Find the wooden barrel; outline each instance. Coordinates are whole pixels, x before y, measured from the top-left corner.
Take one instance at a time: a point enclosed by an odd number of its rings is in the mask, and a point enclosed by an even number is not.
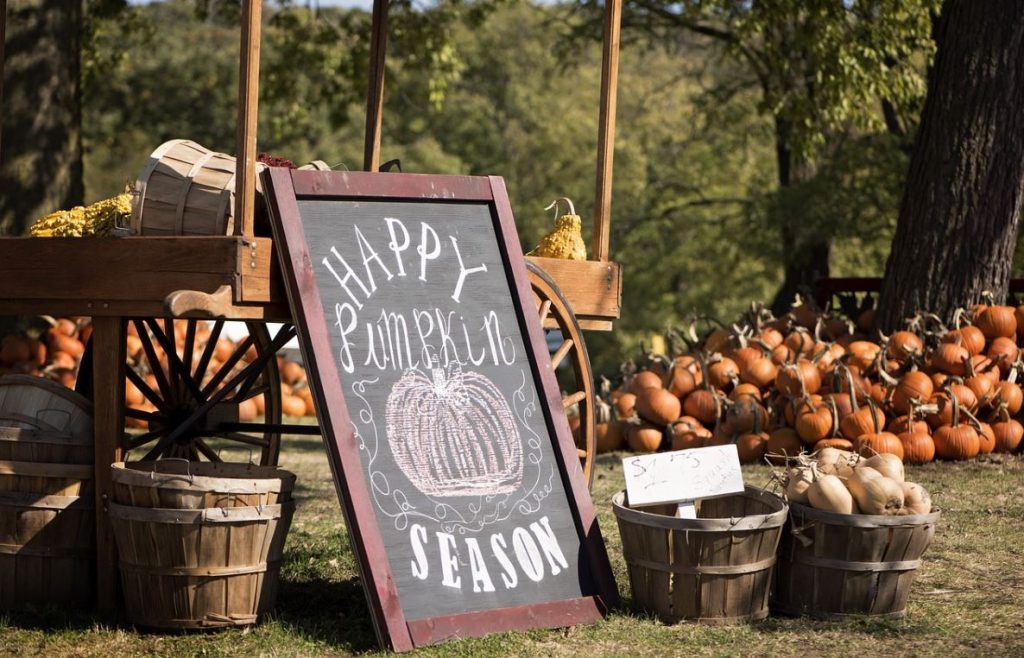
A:
[[[177,139],[163,143],[151,154],[135,185],[131,223],[132,232],[141,235],[226,235],[234,232],[234,197],[236,162],[233,156],[212,151],[192,141]],[[330,169],[323,161],[315,161],[301,168],[323,170]],[[260,178],[256,175],[257,197],[262,193]],[[257,174],[265,168],[262,163],[256,163]]]
[[[114,501],[121,504],[142,507],[181,509],[198,509],[214,507],[240,507],[277,504],[290,501],[296,478],[294,474],[278,468],[243,464],[196,462],[172,459],[158,461],[118,463],[112,464],[113,493]]]
[[[92,464],[94,456],[93,440],[91,436],[70,436],[55,431],[7,427],[0,427],[0,461],[79,464]]]
[[[289,502],[279,505],[185,510],[134,507],[110,503],[109,515],[117,544],[126,611],[130,620],[141,627],[160,629],[196,629],[249,625],[272,608],[275,599],[282,552],[295,503]]]
[[[642,611],[654,613],[667,622],[690,620],[715,624],[727,624],[762,619],[768,615],[768,598],[776,550],[788,509],[781,497],[748,486],[742,494],[699,501],[696,519],[675,518],[676,505],[665,505],[633,509],[627,506],[625,491],[613,496],[613,509],[617,519],[635,606]]]
[[[44,378],[27,375],[6,375],[0,378],[0,427],[9,427],[44,430],[77,436],[91,436],[93,431],[92,408],[88,399],[60,384]]]
[[[850,515],[822,511],[800,504],[793,504],[781,543],[772,600],[772,611],[790,615],[807,615],[825,618],[870,615],[898,618],[904,616],[911,587],[921,562],[921,557],[931,542],[940,514],[939,509],[927,514],[910,516]]]
[[[28,604],[56,604],[66,606],[92,605],[94,600],[95,562],[95,517],[91,497],[51,496],[0,491],[0,609],[16,609]]]

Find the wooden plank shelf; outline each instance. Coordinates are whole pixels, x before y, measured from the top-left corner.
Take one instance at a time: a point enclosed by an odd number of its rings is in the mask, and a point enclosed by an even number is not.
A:
[[[287,321],[290,317],[278,267],[270,238],[216,237],[177,237],[71,238],[2,238],[0,243],[0,306],[5,314],[55,314],[102,316],[153,317],[168,316],[164,302],[172,292],[187,290],[212,295],[226,285],[233,291],[223,317],[240,320],[247,319]]]

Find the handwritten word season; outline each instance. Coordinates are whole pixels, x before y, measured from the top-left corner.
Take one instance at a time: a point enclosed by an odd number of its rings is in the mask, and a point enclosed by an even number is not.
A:
[[[335,326],[341,338],[338,356],[342,368],[348,373],[354,372],[356,365],[355,349],[366,350],[362,366],[383,370],[404,370],[417,367],[455,363],[479,365],[488,361],[496,365],[510,365],[516,360],[514,341],[504,333],[495,310],[487,310],[474,322],[468,321],[460,312],[435,307],[400,311],[385,310],[365,321],[360,330],[360,312],[379,289],[378,280],[388,282],[402,278],[428,283],[432,273],[439,270],[449,273],[459,271],[449,297],[457,305],[461,304],[465,285],[468,278],[488,271],[485,263],[471,267],[466,266],[456,236],[448,235],[444,241],[427,222],[419,221],[419,230],[411,233],[405,222],[395,217],[383,217],[389,238],[385,249],[378,250],[357,226],[353,226],[354,242],[359,251],[359,258],[345,258],[334,245],[321,263],[337,282],[347,299],[335,303]],[[414,256],[406,253],[412,248],[414,233],[419,233]]]

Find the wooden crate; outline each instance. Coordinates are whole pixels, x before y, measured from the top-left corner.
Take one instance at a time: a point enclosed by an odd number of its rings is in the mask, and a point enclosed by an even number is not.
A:
[[[632,589],[634,607],[652,613],[669,623],[685,620],[716,624],[729,624],[761,619],[768,615],[768,598],[776,551],[788,508],[780,497],[748,486],[743,493],[699,502],[697,519],[674,518],[675,504],[634,509],[628,507],[624,491],[613,496],[613,510],[617,518]]]
[[[529,256],[528,260],[534,263],[553,279],[568,302],[582,329],[606,331],[612,329],[612,321],[620,317],[622,293],[622,267],[617,263],[606,261],[579,261]],[[545,328],[556,328],[557,325],[549,324]]]
[[[909,594],[924,552],[931,542],[940,514],[938,509],[929,514],[911,516],[847,515],[817,510],[804,505],[793,504],[781,543],[771,606],[774,611],[790,615],[806,615],[825,618],[868,615],[896,618],[904,617]]]

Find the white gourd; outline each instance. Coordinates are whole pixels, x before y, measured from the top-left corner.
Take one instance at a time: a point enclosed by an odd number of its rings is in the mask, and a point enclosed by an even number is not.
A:
[[[834,475],[820,475],[807,490],[808,499],[813,508],[843,514],[849,514],[853,513],[854,500],[850,492],[839,478]]]

